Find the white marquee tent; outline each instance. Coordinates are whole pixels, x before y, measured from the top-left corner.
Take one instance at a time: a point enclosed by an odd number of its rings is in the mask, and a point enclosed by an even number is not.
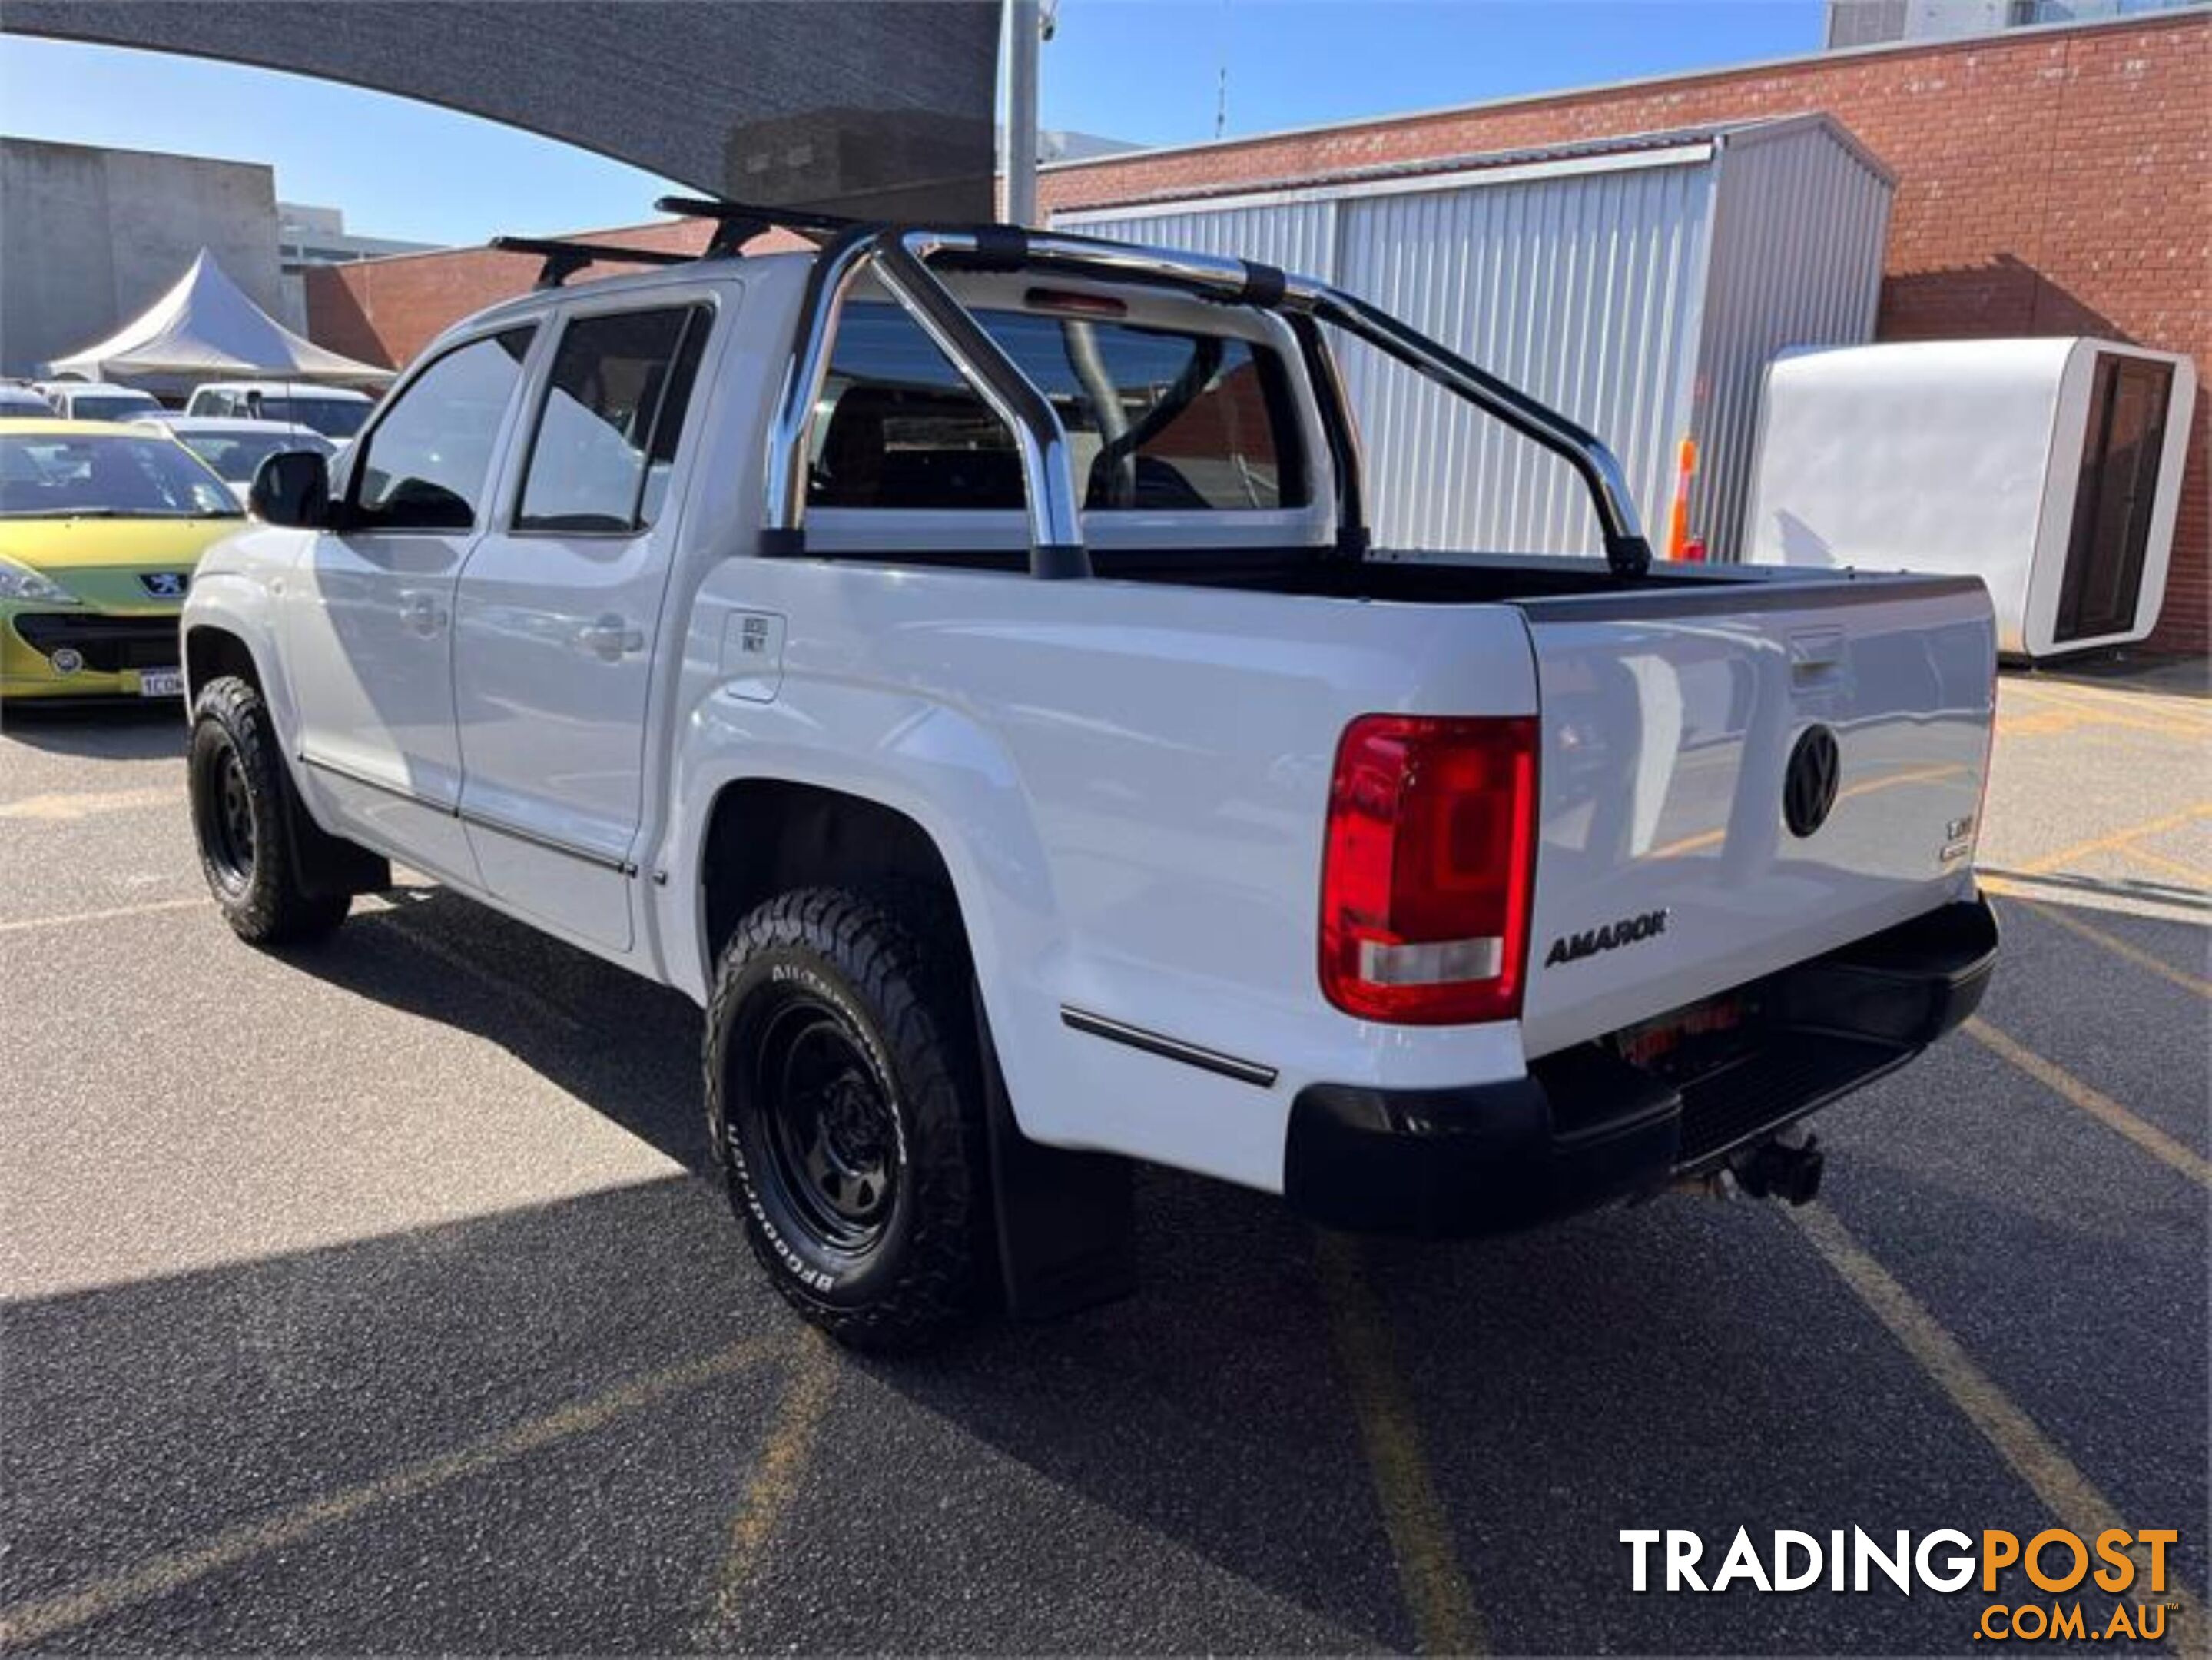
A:
[[[393,372],[327,350],[286,329],[258,307],[204,248],[179,282],[137,318],[106,339],[53,362],[52,374],[144,383],[159,391],[180,391],[198,381],[227,378],[279,380],[346,385],[382,385]]]

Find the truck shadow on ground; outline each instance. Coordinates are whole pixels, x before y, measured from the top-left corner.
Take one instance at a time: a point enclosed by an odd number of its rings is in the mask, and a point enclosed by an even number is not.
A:
[[[756,1457],[790,1347],[768,1298],[730,1250],[727,1212],[701,1184],[671,1178],[512,1213],[169,1277],[9,1303],[0,1309],[8,1385],[0,1396],[0,1468],[7,1493],[3,1631],[35,1648],[216,1651],[601,1651],[674,1646],[724,1550],[730,1505]],[[58,1629],[40,1630],[40,1603],[90,1585],[111,1603],[63,1614]],[[688,1385],[684,1368],[719,1355],[724,1369]]]
[[[1500,1649],[1934,1651],[1963,1636],[1956,1609],[1929,1598],[1857,1598],[1846,1621],[1802,1598],[1661,1600],[1628,1592],[1620,1528],[1698,1526],[1719,1547],[1738,1526],[2026,1524],[2036,1502],[1776,1209],[1670,1199],[1503,1241],[1356,1245],[1352,1297],[1316,1271],[1316,1235],[1267,1197],[1161,1171],[1139,1181],[1142,1287],[1134,1298],[1042,1326],[987,1325],[931,1355],[893,1361],[844,1357],[833,1414],[778,1524],[787,1537],[749,1590],[748,1646],[1062,1649],[1413,1647],[1389,1481],[1368,1456],[1377,1418],[1401,1411],[1420,1440],[1447,1539]],[[53,1357],[5,1407],[15,1426],[50,1416],[102,1462],[67,1498],[40,1499],[37,1438],[9,1434],[32,1518],[84,1505],[184,1508],[165,1540],[320,1481],[353,1479],[529,1402],[560,1400],[740,1334],[788,1341],[793,1323],[757,1275],[718,1190],[679,1180],[330,1253],[9,1310],[10,1350]],[[2202,1215],[2124,1236],[2096,1216],[2092,1171],[2079,1223],[1989,1174],[2018,1140],[2013,1082],[1964,1072],[1950,1090],[1911,1069],[1832,1115],[1880,1152],[1831,1174],[1847,1215],[1906,1218],[1905,1241],[1932,1264],[1923,1293],[2008,1312],[2039,1339],[2061,1431],[2109,1438],[2095,1403],[2125,1399],[2143,1344],[2112,1323],[2201,1304]],[[298,966],[348,990],[480,1035],[697,1174],[708,1165],[696,1074],[701,1015],[688,1001],[439,890],[362,916]],[[752,1424],[702,1457],[677,1408],[623,1440],[624,1462],[548,1546],[555,1560],[601,1550],[638,1600],[614,1647],[656,1647],[654,1620],[697,1591],[653,1574],[707,1569],[752,1459]],[[519,1612],[511,1589],[524,1542],[485,1535],[473,1487],[375,1546],[433,1566],[439,1610],[375,1614],[353,1589],[321,1586],[332,1620],[301,1627],[342,1646],[450,1647],[482,1631],[513,1650],[548,1621],[561,1647],[599,1646],[586,1590],[525,1575],[539,1602]],[[191,1646],[252,1647],[254,1631],[196,1602],[165,1635]],[[1346,1359],[1377,1330],[1403,1401],[1364,1398]],[[501,1501],[541,1514],[544,1483],[580,1481],[530,1465]],[[2172,1391],[2165,1448],[2202,1444],[2187,1390]],[[2114,1487],[2160,1515],[2203,1481]],[[757,1412],[760,1389],[732,1382],[704,1414]],[[2160,1349],[2170,1379],[2201,1334],[2201,1316]],[[987,1562],[1001,1595],[947,1602]],[[102,1509],[94,1554],[137,1532]],[[2180,935],[2100,916],[2166,954]],[[2103,1131],[2057,1119],[2101,1159]],[[1938,1125],[1930,1101],[1969,1103]]]

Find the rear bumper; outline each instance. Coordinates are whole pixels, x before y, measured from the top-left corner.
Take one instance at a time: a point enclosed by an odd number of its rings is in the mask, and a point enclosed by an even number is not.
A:
[[[1296,1210],[1330,1227],[1436,1237],[1503,1232],[1656,1189],[1675,1177],[1711,1168],[1795,1120],[1896,1068],[1970,1016],[1982,997],[1998,952],[1996,921],[1985,899],[1956,903],[1741,989],[1755,1008],[1755,1035],[1741,1051],[1704,1073],[1668,1081],[1632,1066],[1605,1046],[1589,1043],[1538,1061],[1522,1079],[1455,1089],[1398,1091],[1317,1083],[1301,1091],[1292,1106],[1286,1152],[1285,1199]]]

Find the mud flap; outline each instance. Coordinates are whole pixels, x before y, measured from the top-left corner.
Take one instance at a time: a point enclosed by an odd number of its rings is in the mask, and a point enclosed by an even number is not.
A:
[[[286,796],[285,831],[294,868],[303,891],[313,898],[382,892],[393,885],[390,863],[385,857],[324,830],[312,820],[300,799],[289,768],[280,768],[281,786]]]
[[[1015,1120],[978,995],[975,1001],[980,1051],[983,1064],[991,1183],[1006,1310],[1018,1320],[1046,1320],[1124,1297],[1135,1291],[1137,1280],[1131,1161],[1109,1154],[1072,1152],[1042,1146],[1023,1135]]]

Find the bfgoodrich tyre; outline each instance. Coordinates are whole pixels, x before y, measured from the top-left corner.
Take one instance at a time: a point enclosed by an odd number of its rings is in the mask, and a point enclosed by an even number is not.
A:
[[[326,935],[344,919],[350,903],[349,896],[310,893],[302,886],[296,864],[295,814],[301,812],[283,771],[276,734],[259,692],[244,678],[228,675],[210,681],[196,697],[188,755],[189,792],[201,866],[211,893],[228,925],[243,939],[260,946],[298,942]]]
[[[870,1349],[912,1347],[933,1338],[972,1311],[991,1258],[981,1078],[965,954],[953,925],[925,909],[826,888],[786,893],[743,920],[722,953],[707,1027],[706,1063],[709,1127],[735,1207],[757,1255],[784,1298],[805,1317],[842,1341]]]

